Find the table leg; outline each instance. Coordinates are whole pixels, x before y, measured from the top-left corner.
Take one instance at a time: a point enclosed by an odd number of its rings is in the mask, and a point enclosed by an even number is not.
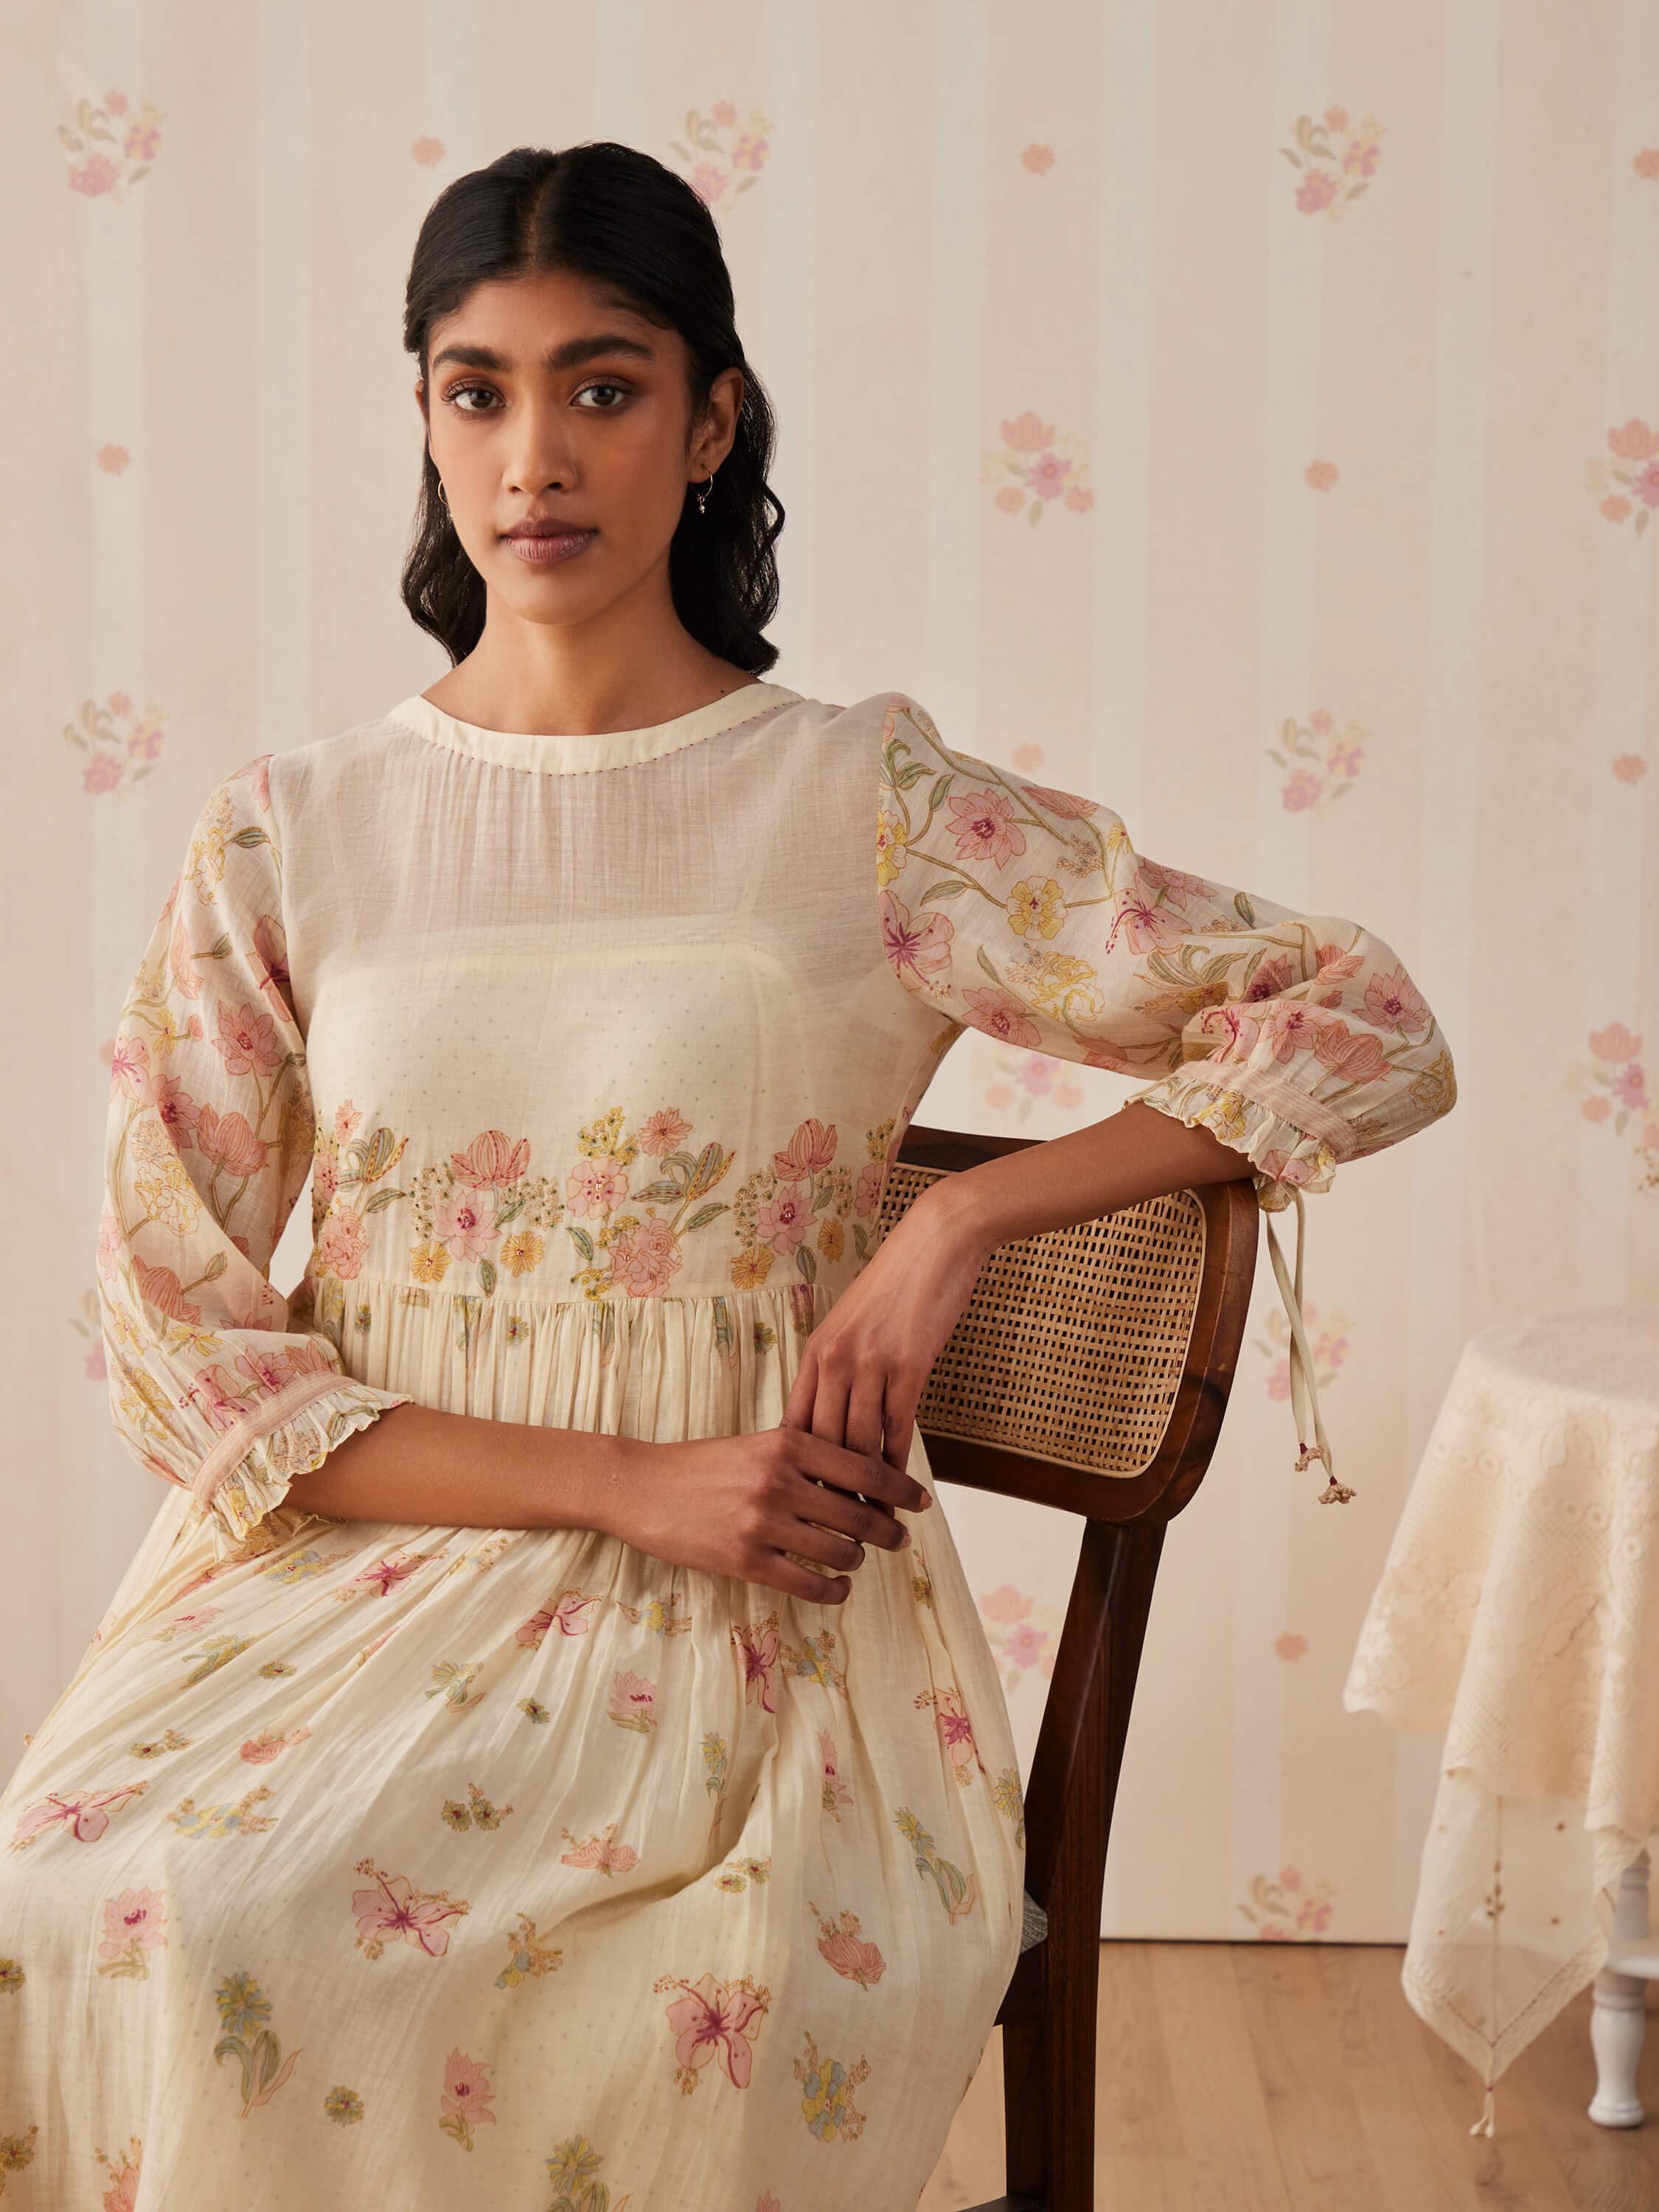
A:
[[[1645,1979],[1604,1969],[1596,1978],[1591,2022],[1591,2042],[1597,2065],[1597,2087],[1588,2110],[1589,2118],[1606,2127],[1641,2125],[1645,2115],[1636,2092],[1636,2075],[1645,2034]],[[1645,1850],[1622,1875],[1615,1908],[1613,1942],[1643,1940],[1649,1934],[1649,1857]]]

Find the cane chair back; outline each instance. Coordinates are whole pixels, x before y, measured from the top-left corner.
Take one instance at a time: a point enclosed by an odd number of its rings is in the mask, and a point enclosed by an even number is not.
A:
[[[1026,1899],[1021,1955],[1001,2007],[1008,2194],[976,2212],[1092,2212],[1099,1927],[1106,1849],[1135,1680],[1165,1527],[1201,1483],[1220,1430],[1243,1332],[1255,1260],[1259,1212],[1249,1177],[1153,1198],[1111,1215],[997,1246],[929,1376],[916,1418],[934,1477],[1082,1515],[1086,1525],[1026,1792]],[[1032,1142],[911,1126],[890,1173],[879,1219],[885,1232],[930,1184]]]

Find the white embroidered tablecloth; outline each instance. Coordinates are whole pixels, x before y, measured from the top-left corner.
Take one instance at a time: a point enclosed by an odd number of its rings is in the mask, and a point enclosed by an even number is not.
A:
[[[1397,1729],[1446,1735],[1442,1770],[1402,1973],[1404,1992],[1418,2013],[1480,2073],[1488,2092],[1484,2126],[1491,2133],[1491,2084],[1602,1966],[1620,1878],[1659,1828],[1659,1304],[1571,1312],[1486,1329],[1468,1342],[1433,1429],[1360,1635],[1343,1696],[1348,1711],[1373,1710]]]

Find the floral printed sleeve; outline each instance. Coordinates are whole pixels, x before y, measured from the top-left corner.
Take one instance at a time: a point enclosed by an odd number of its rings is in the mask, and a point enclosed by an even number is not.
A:
[[[280,849],[270,799],[266,754],[226,778],[206,800],[123,1008],[114,1044],[99,1250],[100,1301],[114,1427],[140,1464],[188,1490],[212,1519],[221,1556],[281,1502],[293,1478],[388,1407],[413,1400],[349,1379],[328,1340],[289,1324],[288,1304],[269,1282],[270,1259],[304,1182],[313,1146],[313,1104],[287,969]]]
[[[1354,921],[1308,915],[1139,855],[1121,818],[1102,803],[1040,785],[948,746],[921,706],[902,694],[892,696],[884,721],[875,822],[881,927],[888,959],[906,988],[950,1020],[1004,1042],[1152,1080],[1130,1099],[1211,1131],[1250,1160],[1259,1206],[1269,1215],[1296,1201],[1299,1224],[1294,1286],[1268,1219],[1269,1248],[1291,1326],[1291,1384],[1304,1466],[1317,1457],[1331,1473],[1300,1312],[1301,1194],[1327,1190],[1337,1164],[1381,1150],[1444,1115],[1456,1099],[1452,1059],[1433,1015],[1392,949]],[[1306,1443],[1303,1388],[1311,1401],[1316,1443]],[[1331,1477],[1325,1498],[1352,1496]]]

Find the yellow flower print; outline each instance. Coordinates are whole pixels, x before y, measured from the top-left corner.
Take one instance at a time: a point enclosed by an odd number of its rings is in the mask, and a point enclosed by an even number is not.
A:
[[[544,1239],[533,1230],[527,1229],[506,1237],[501,1249],[501,1263],[510,1275],[517,1277],[531,1272],[540,1264],[545,1251]]]
[[[1054,951],[1044,951],[1017,964],[1017,975],[1030,1004],[1070,1024],[1098,1018],[1104,1005],[1095,968],[1079,957]]]
[[[775,1255],[769,1246],[751,1246],[731,1261],[731,1273],[734,1288],[746,1289],[757,1287],[764,1283],[772,1267]]]
[[[885,808],[878,808],[876,844],[878,884],[884,888],[896,879],[904,866],[908,850],[907,830],[901,820]]]
[[[427,1242],[414,1247],[410,1253],[410,1270],[417,1282],[441,1283],[449,1266],[451,1257],[447,1246],[435,1242]]]
[[[840,1220],[828,1218],[820,1224],[817,1239],[817,1249],[828,1262],[833,1263],[842,1259],[845,1241],[845,1233]]]
[[[1044,939],[1052,939],[1064,925],[1066,916],[1066,902],[1058,884],[1051,878],[1036,882],[1024,878],[1015,884],[1006,903],[1010,927],[1022,937],[1034,927]]]

